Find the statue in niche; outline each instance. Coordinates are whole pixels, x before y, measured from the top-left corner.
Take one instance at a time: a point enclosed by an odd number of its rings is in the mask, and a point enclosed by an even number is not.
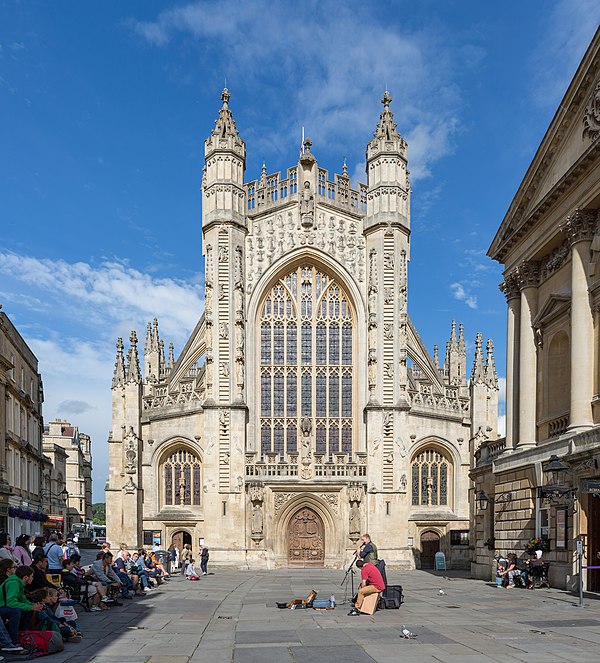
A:
[[[353,501],[350,511],[349,518],[349,532],[351,539],[354,535],[358,538],[361,532],[361,525],[360,510],[357,502]]]
[[[227,246],[219,246],[218,249],[218,262],[228,262],[229,258],[229,250]]]
[[[179,481],[178,490],[179,504],[183,506],[185,503],[185,480],[182,474]]]
[[[252,534],[262,534],[263,530],[263,517],[262,508],[258,504],[254,504],[252,511]]]
[[[221,339],[226,339],[229,337],[229,333],[228,324],[225,322],[220,322],[219,325],[219,335]]]
[[[301,224],[303,228],[310,229],[314,227],[314,197],[311,191],[309,181],[304,181],[304,188],[302,192],[301,207]]]

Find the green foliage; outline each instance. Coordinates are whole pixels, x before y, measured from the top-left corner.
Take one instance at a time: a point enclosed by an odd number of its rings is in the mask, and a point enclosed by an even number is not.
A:
[[[96,503],[92,505],[93,523],[99,525],[106,525],[106,507],[105,503]]]

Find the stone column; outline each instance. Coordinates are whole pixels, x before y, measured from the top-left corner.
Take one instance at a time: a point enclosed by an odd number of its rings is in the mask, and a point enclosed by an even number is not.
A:
[[[594,324],[588,289],[587,266],[590,260],[590,247],[596,225],[597,211],[576,210],[560,228],[568,237],[571,243],[571,255],[572,259],[571,270],[571,330],[570,349],[571,353],[570,378],[570,418],[569,431],[585,430],[593,425],[591,400],[594,392],[594,366],[591,360],[591,353],[594,346]]]
[[[521,315],[521,297],[516,270],[512,270],[506,277],[500,288],[506,296],[508,308],[507,315],[506,375],[505,425],[506,429],[506,450],[510,451],[516,448],[519,437],[519,426],[518,422],[519,402],[520,319]]]
[[[521,291],[520,307],[519,344],[519,414],[518,437],[514,446],[520,450],[528,447],[535,446],[537,437],[536,422],[537,387],[537,347],[532,322],[537,312],[537,288],[539,280],[539,263],[532,261],[523,261],[517,268],[518,283]]]

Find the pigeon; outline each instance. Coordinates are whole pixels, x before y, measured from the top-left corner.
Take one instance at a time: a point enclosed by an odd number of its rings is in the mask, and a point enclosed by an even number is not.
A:
[[[405,625],[402,625],[402,629],[401,636],[399,637],[406,639],[412,639],[416,638],[416,634],[412,633]]]
[[[448,594],[442,589],[440,589],[438,593],[439,593],[440,596],[445,596]]]

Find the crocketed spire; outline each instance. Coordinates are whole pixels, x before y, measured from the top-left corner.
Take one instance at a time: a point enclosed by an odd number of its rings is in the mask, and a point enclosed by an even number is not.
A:
[[[485,372],[482,348],[482,335],[480,332],[476,334],[475,350],[473,368],[471,376],[471,382],[485,382]]]
[[[491,387],[498,388],[498,380],[495,367],[495,362],[493,352],[493,342],[491,338],[487,341],[487,353],[485,367],[485,379],[487,384]]]
[[[135,330],[131,332],[130,341],[131,344],[128,356],[127,382],[140,383],[141,381],[141,375],[138,352],[137,345],[137,335]]]
[[[380,115],[380,119],[374,133],[374,138],[382,138],[386,140],[390,140],[401,137],[397,130],[397,125],[394,121],[392,112],[390,109],[390,104],[392,100],[390,93],[386,90],[381,101],[384,107],[384,108]]]
[[[222,92],[221,97],[223,103],[219,112],[219,116],[215,123],[215,127],[212,132],[212,135],[216,137],[221,137],[232,136],[237,137],[238,133],[234,119],[228,105],[231,96],[227,88],[225,87]]]
[[[123,384],[125,379],[125,362],[123,352],[124,347],[123,342],[121,337],[118,337],[116,345],[117,351],[114,371],[113,375],[112,386],[114,388]]]
[[[175,361],[174,358],[174,346],[172,342],[169,343],[168,365],[168,369],[171,370],[173,369]]]

